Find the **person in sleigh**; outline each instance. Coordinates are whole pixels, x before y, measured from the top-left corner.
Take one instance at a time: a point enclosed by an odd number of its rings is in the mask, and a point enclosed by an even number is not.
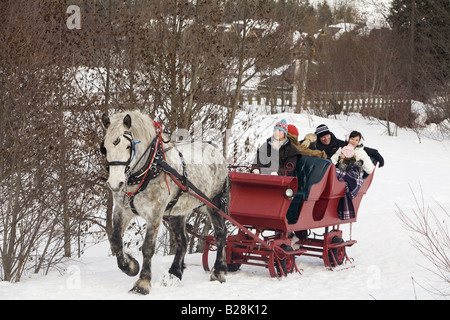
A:
[[[331,158],[332,163],[336,165],[336,171],[338,180],[346,182],[346,190],[345,197],[341,199],[338,208],[338,217],[343,220],[351,219],[355,217],[355,213],[352,201],[357,195],[362,185],[364,172],[370,174],[374,171],[375,167],[367,153],[365,152],[362,144],[360,144],[362,137],[361,133],[357,131],[352,131],[349,136],[349,139],[347,145],[339,148]]]

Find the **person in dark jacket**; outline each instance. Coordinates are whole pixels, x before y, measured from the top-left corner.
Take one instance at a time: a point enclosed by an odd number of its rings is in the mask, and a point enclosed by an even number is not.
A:
[[[297,128],[293,125],[289,124],[288,127],[288,132],[287,137],[291,142],[299,151],[303,156],[308,156],[322,158],[326,159],[327,157],[326,152],[322,151],[316,149],[315,144],[317,140],[317,136],[313,133],[309,133],[304,137],[306,138],[299,143],[298,138],[299,133]]]
[[[338,149],[347,145],[347,143],[335,137],[335,136],[329,129],[325,124],[320,124],[316,129],[316,134],[318,138],[317,140],[316,147],[318,150],[322,150],[326,152],[328,158],[330,159],[335,154]],[[380,168],[384,166],[384,159],[378,151],[378,150],[367,147],[364,147],[364,151],[371,157],[375,158]]]
[[[301,159],[301,155],[297,148],[295,147],[287,137],[288,127],[286,120],[283,119],[275,124],[273,134],[258,150],[252,172],[254,173],[295,176],[295,169],[297,162]]]

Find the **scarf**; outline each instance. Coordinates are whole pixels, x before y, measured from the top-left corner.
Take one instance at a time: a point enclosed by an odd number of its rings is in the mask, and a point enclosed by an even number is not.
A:
[[[271,140],[271,145],[273,149],[278,151],[287,141],[287,139],[286,137],[280,140],[276,140],[272,135]]]

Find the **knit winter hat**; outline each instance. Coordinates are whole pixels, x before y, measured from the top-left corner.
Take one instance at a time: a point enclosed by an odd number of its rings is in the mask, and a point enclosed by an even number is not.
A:
[[[288,125],[285,119],[282,119],[282,120],[276,123],[274,127],[274,131],[276,129],[278,129],[282,131],[287,135],[288,131]]]
[[[288,133],[294,135],[296,137],[300,136],[299,135],[299,132],[297,128],[296,127],[296,126],[289,124],[288,127]]]
[[[329,129],[325,124],[320,124],[316,129],[315,134],[316,134],[318,138],[320,138],[328,134],[330,134],[330,130]]]

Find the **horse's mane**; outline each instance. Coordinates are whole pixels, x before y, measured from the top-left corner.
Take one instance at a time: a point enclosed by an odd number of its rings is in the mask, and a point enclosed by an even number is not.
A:
[[[105,140],[109,138],[113,140],[122,135],[125,131],[123,121],[126,115],[130,115],[131,119],[131,128],[128,130],[131,131],[133,136],[136,140],[140,140],[144,145],[148,145],[152,141],[156,134],[155,127],[154,129],[153,121],[146,115],[137,110],[127,111],[120,113],[114,114],[111,119],[111,123],[107,130],[107,133],[105,137]]]

